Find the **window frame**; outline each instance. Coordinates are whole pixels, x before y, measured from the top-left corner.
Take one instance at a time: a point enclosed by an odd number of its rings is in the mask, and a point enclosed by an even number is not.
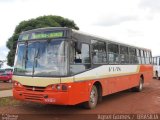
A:
[[[69,52],[69,58],[68,56],[69,60],[69,66],[68,64],[69,70],[69,75],[75,75],[78,74],[82,73],[91,69],[92,69],[92,64],[91,60],[92,62],[91,55],[91,44],[85,42],[81,42],[79,39],[79,41],[71,40],[69,46],[70,44],[69,50],[68,48]],[[71,57],[70,59],[71,55],[71,51],[70,51],[73,46],[71,46],[71,42],[73,42],[74,45],[76,42],[80,42],[82,44],[87,44],[89,48],[89,55],[90,63],[74,63],[76,62],[71,63]],[[82,65],[88,65],[91,67],[88,69],[86,69],[79,72],[75,73],[72,74],[71,71],[71,66],[73,65],[79,66]],[[73,53],[74,54],[73,58],[74,56],[75,58],[75,53]],[[76,51],[72,51],[74,52],[75,52]],[[74,49],[75,49],[75,48],[74,47]]]
[[[91,45],[90,43],[91,47],[91,52],[90,50],[91,54],[91,64],[95,65],[102,64],[108,64],[108,48],[107,50],[108,46],[108,43],[104,41],[93,39],[91,41]],[[102,63],[97,62],[99,63],[97,63],[93,62],[93,51],[94,53],[93,48],[92,41],[101,42],[101,43],[105,43],[105,53],[106,57],[105,55],[106,59],[106,62]]]
[[[131,65],[136,65],[136,64],[139,64],[138,59],[137,59],[137,48],[134,47],[129,47],[129,64],[131,64]],[[131,63],[131,56],[134,57],[134,61]],[[134,50],[134,54],[133,54],[133,50]],[[132,50],[132,52],[131,51]],[[132,54],[131,53],[132,53]]]
[[[120,64],[120,44],[113,42],[108,42],[107,45],[107,52],[108,64],[111,65],[115,65]],[[115,53],[113,54],[118,54],[118,62],[116,63],[111,63],[109,60],[109,53],[113,53],[111,54]],[[109,44],[113,44],[117,46],[118,46],[118,52],[117,53],[111,52],[109,50]]]
[[[129,47],[124,45],[120,45],[119,47],[120,47],[120,51],[119,52],[120,52],[120,64],[130,64],[130,60],[129,60]],[[124,55],[124,63],[122,63],[122,58],[121,57],[122,55]],[[126,50],[127,52],[122,51],[122,48],[126,48]],[[128,61],[127,60],[126,57],[128,57]],[[121,53],[121,51],[123,52]],[[124,53],[123,53],[124,52]]]

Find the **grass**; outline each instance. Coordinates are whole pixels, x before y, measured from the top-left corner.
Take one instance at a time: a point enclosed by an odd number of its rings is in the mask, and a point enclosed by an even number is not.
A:
[[[13,99],[13,97],[7,97],[3,98],[0,98],[0,107],[5,106],[9,106],[18,105],[20,102],[16,100]]]

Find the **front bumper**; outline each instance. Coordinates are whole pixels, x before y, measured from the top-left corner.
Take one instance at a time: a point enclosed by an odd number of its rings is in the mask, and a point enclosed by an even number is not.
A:
[[[15,99],[24,101],[28,101],[40,103],[45,104],[50,104],[65,105],[69,105],[68,94],[68,92],[57,92],[49,91],[51,92],[46,91],[42,92],[30,91],[22,91],[16,90],[14,87],[13,90],[13,95]]]

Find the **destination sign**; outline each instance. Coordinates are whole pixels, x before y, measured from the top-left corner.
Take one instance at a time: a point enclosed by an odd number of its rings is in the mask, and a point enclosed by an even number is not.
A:
[[[20,35],[19,40],[20,41],[30,40],[37,39],[43,39],[56,38],[63,37],[64,36],[63,31],[46,31],[44,32],[36,32],[24,34]]]

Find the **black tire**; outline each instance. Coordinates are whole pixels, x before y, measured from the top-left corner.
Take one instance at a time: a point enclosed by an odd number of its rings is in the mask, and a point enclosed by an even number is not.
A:
[[[132,88],[132,91],[137,92],[141,92],[143,89],[143,79],[144,78],[140,77],[139,84],[138,86]]]
[[[94,84],[90,93],[90,96],[89,101],[88,101],[84,103],[84,107],[88,109],[92,109],[95,108],[98,102],[98,93],[97,88]]]
[[[156,70],[156,79],[159,80],[158,72]]]

